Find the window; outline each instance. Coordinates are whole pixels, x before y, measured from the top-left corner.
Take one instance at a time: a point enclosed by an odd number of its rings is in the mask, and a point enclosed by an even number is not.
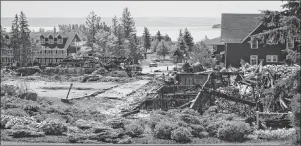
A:
[[[266,58],[266,62],[278,62],[278,55],[267,55]]]
[[[63,44],[63,39],[58,39],[57,42],[57,44]]]
[[[44,36],[40,36],[40,42],[41,44],[45,44],[45,40]]]
[[[250,65],[257,65],[258,63],[258,56],[256,55],[251,55],[250,58]]]
[[[48,39],[48,43],[50,44],[54,44],[54,39],[51,34]]]
[[[287,40],[286,47],[289,49],[294,48],[294,39],[290,38],[288,39]]]
[[[258,40],[254,41],[251,41],[251,49],[258,49]]]

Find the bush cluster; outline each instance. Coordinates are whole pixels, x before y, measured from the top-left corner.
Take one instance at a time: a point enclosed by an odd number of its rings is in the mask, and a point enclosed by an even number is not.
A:
[[[249,124],[243,122],[237,121],[226,121],[218,130],[218,131],[217,135],[219,139],[227,141],[243,141],[245,137],[246,136],[251,133],[252,130],[251,129],[249,125]]]
[[[162,139],[171,139],[171,132],[177,128],[177,127],[178,126],[173,123],[166,121],[161,121],[163,122],[159,122],[155,127],[154,132],[155,137]]]
[[[66,124],[61,122],[60,120],[56,119],[47,118],[47,119],[43,121],[43,122],[39,124],[38,128],[42,131],[45,132],[46,135],[60,135],[64,133],[65,132],[67,132],[67,128]]]
[[[175,142],[184,143],[191,142],[192,138],[192,134],[191,134],[190,130],[184,127],[180,127],[176,129],[171,132],[171,139],[177,141]]]
[[[132,137],[137,137],[141,136],[144,132],[144,128],[142,124],[137,121],[132,121],[131,123],[126,125],[125,128],[126,134],[130,135]]]

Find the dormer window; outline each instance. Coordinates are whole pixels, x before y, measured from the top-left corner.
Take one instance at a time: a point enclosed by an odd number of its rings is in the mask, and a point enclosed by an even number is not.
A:
[[[10,39],[8,35],[6,35],[5,38],[5,42],[8,46],[10,43]]]
[[[57,44],[63,44],[63,40],[61,36],[59,35],[58,34],[57,40]]]
[[[45,39],[43,35],[41,36],[40,37],[40,42],[41,44],[45,44]]]
[[[258,49],[258,40],[254,40],[252,41],[251,42],[251,49]]]
[[[294,39],[293,38],[289,38],[288,40],[287,38],[286,48],[290,49],[294,48]]]
[[[52,35],[49,35],[48,40],[49,45],[50,44],[54,44],[54,39]]]

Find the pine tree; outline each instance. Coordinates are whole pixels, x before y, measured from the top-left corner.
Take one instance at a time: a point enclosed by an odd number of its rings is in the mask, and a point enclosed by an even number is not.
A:
[[[184,35],[183,37],[186,45],[187,45],[188,49],[188,51],[192,51],[191,50],[194,45],[193,40],[193,36],[192,38],[191,33],[186,29],[188,28],[185,28]]]
[[[54,31],[55,34],[57,31],[55,25],[54,28],[53,32]]]
[[[137,63],[137,62],[139,59],[139,50],[137,45],[137,41],[136,34],[133,34],[131,38],[129,40],[129,49],[130,55],[129,53],[130,58],[134,59],[134,62],[132,63]]]
[[[251,36],[251,41],[259,41],[259,43],[265,44],[269,44],[268,42],[270,41],[274,43],[278,43],[282,44],[286,43],[289,39],[294,39],[294,41],[299,43],[299,45],[291,49],[286,49],[284,50],[288,53],[287,54],[286,58],[290,61],[292,61],[300,65],[301,55],[301,20],[301,1],[299,0],[290,0],[285,3],[287,4],[282,5],[283,10],[281,11],[274,11],[266,10],[261,12],[265,15],[264,16],[261,20],[263,25],[268,28],[268,30],[258,34]]]
[[[159,30],[156,35],[156,39],[160,42],[162,40],[162,36]]]
[[[171,39],[168,35],[167,33],[164,38],[164,39],[166,42],[170,42],[171,40]]]
[[[4,34],[3,36],[4,32],[4,31],[1,25],[0,24],[1,37],[1,41],[0,45],[1,43],[1,48],[5,47],[4,46]]]
[[[112,20],[112,32],[116,37],[117,35],[117,31],[118,27],[117,29],[118,25],[118,20],[116,16],[114,16],[114,18]]]
[[[151,40],[149,32],[147,28],[145,26],[143,36],[143,41],[144,45],[143,43],[145,50],[146,53],[149,48],[150,50],[151,45]],[[145,57],[146,59],[146,55],[145,53]]]
[[[27,21],[26,18],[25,14],[21,11],[19,23],[20,25],[20,42],[22,51],[21,52],[21,62],[22,62],[21,64],[22,66],[22,63],[26,63],[28,62],[27,60],[27,56],[30,52],[31,46],[30,35],[30,31],[28,27],[29,26]]]
[[[123,29],[124,37],[126,39],[130,39],[131,35],[136,32],[135,23],[132,17],[131,16],[130,12],[127,7],[126,7],[123,12],[121,20],[122,25]]]
[[[14,61],[15,62],[19,63],[21,61],[20,58],[21,57],[20,54],[21,54],[20,47],[20,32],[19,21],[18,16],[16,13],[14,21],[12,22],[11,35],[11,45],[13,49]]]
[[[165,56],[167,56],[170,52],[171,47],[168,43],[163,40],[159,42],[157,51],[157,55],[162,56],[163,56],[163,57],[165,61]]]
[[[97,16],[94,12],[93,10],[88,17],[86,19],[87,33],[88,41],[87,43],[92,47],[92,51],[94,51],[93,44],[96,43],[96,37],[95,39],[96,34],[100,28],[101,24],[100,25],[101,18]]]
[[[121,56],[121,51],[122,51],[124,47],[123,46],[124,40],[123,35],[124,37],[123,30],[123,29],[121,25],[119,25],[121,24],[117,25],[117,36],[116,34],[117,40],[115,46],[116,46],[115,51],[115,55],[119,57]]]

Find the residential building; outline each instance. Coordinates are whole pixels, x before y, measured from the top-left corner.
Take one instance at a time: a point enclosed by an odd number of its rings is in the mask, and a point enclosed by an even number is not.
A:
[[[14,59],[13,58],[13,50],[10,46],[10,37],[9,33],[4,33],[0,35],[3,35],[4,39],[4,42],[0,42],[3,43],[3,47],[1,47],[1,65],[10,66],[12,65]]]
[[[212,49],[213,55],[212,57],[217,59],[219,62],[223,62],[224,64],[225,58],[225,43],[223,42],[221,42],[221,37],[216,37],[218,38],[208,39],[203,41],[207,46],[211,51]]]
[[[260,18],[264,14],[232,14],[226,13],[228,14],[222,14],[221,27],[221,42],[225,42],[225,63],[227,67],[230,65],[234,67],[240,67],[240,63],[241,59],[250,64],[253,65],[259,64],[262,60],[263,65],[270,64],[279,64],[284,62],[286,58],[286,54],[283,50],[287,48],[293,48],[297,46],[293,39],[287,38],[287,41],[283,44],[275,43],[271,42],[269,45],[261,43],[257,41],[251,42],[250,36],[260,33],[268,29],[260,22]]]
[[[73,53],[75,53],[80,50],[81,44],[80,44],[82,40],[80,36],[75,32],[64,32],[60,33],[44,32],[46,33],[41,33],[33,34],[34,40],[40,48],[37,49],[39,50],[35,52],[34,56],[34,60],[40,64],[46,64],[44,65],[52,64],[56,64],[60,62],[69,55]]]

